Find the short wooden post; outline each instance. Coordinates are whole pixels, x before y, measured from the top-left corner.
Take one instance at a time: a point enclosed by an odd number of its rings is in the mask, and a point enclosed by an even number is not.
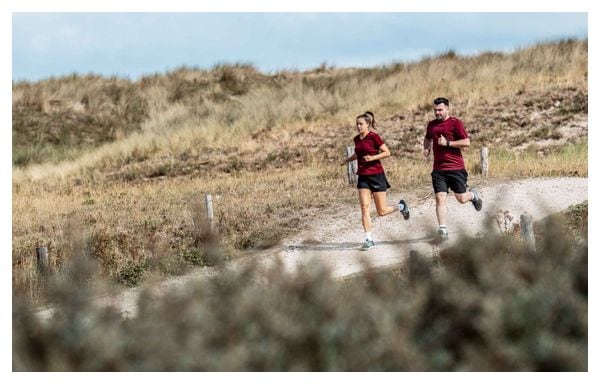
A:
[[[213,200],[212,195],[208,194],[205,194],[205,201],[207,220],[208,225],[210,232],[213,232],[214,228],[214,217],[213,204]]]
[[[357,162],[355,159],[354,161],[348,162],[347,165],[347,171],[348,181],[349,185],[354,186],[356,186],[358,181],[357,168]],[[351,157],[354,153],[355,149],[354,150],[354,146],[347,146],[346,149],[346,158],[347,158]]]
[[[37,266],[39,272],[46,273],[48,270],[49,262],[48,251],[47,247],[43,246],[40,246],[36,248]]]
[[[535,239],[533,227],[533,217],[529,214],[525,213],[520,216],[521,235],[523,239],[531,250],[535,250]]]
[[[489,152],[487,147],[482,147],[480,153],[480,162],[481,172],[482,176],[486,177],[488,176],[489,162],[488,158]]]

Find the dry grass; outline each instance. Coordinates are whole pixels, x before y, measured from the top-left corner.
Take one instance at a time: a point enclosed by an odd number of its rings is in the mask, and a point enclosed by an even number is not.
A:
[[[246,66],[218,66],[210,72],[182,69],[162,78],[158,77],[143,79],[135,84],[120,84],[114,79],[102,84],[100,79],[72,78],[67,81],[51,80],[34,85],[16,84],[13,111],[23,106],[34,106],[44,112],[43,106],[56,97],[65,104],[64,108],[48,112],[50,116],[70,111],[78,116],[90,116],[99,121],[105,112],[115,114],[122,119],[135,120],[125,112],[137,111],[138,128],[126,129],[125,134],[141,131],[153,133],[143,138],[137,136],[126,145],[109,146],[85,161],[74,159],[76,166],[68,163],[56,165],[57,170],[52,171],[45,165],[43,173],[34,169],[16,172],[18,177],[38,177],[42,174],[61,175],[77,173],[90,168],[103,169],[110,165],[125,163],[138,152],[157,158],[184,154],[201,157],[206,149],[217,148],[224,150],[241,148],[252,150],[252,136],[259,133],[276,135],[296,135],[298,130],[315,125],[322,127],[331,124],[352,124],[355,115],[367,109],[376,111],[381,118],[402,111],[414,111],[428,105],[435,96],[443,94],[456,102],[456,114],[468,120],[471,108],[517,94],[572,87],[587,91],[587,41],[567,41],[542,45],[520,51],[512,55],[486,54],[471,58],[461,58],[451,53],[412,64],[399,64],[371,69],[334,69],[312,73],[282,73],[267,77]],[[35,139],[35,134],[23,134],[33,125],[25,124],[14,133],[18,137],[26,137],[32,148],[47,145],[45,137]],[[72,111],[72,104],[90,105],[78,114]],[[103,143],[102,139],[83,135],[98,145]],[[47,128],[40,126],[35,132],[51,130],[51,123]],[[82,85],[87,81],[92,82],[89,87]],[[139,109],[128,108],[140,104]]]
[[[370,69],[319,68],[309,72],[281,72],[267,77],[248,65],[218,65],[208,71],[183,68],[163,76],[146,77],[137,82],[88,76],[46,80],[35,84],[21,83],[13,85],[13,291],[38,300],[39,289],[33,262],[35,246],[41,242],[48,246],[58,272],[78,248],[87,249],[101,264],[100,274],[132,286],[150,274],[175,274],[210,262],[206,249],[210,239],[202,225],[203,193],[223,196],[216,204],[220,241],[228,258],[247,248],[267,247],[310,221],[311,217],[356,201],[355,190],[345,187],[344,170],[339,166],[344,146],[352,143],[354,116],[368,109],[375,111],[385,140],[395,156],[383,163],[392,182],[403,190],[428,186],[430,166],[419,154],[425,125],[432,117],[430,100],[443,93],[452,100],[452,112],[463,119],[472,137],[473,147],[465,153],[473,184],[478,183],[477,167],[480,146],[490,146],[490,177],[587,176],[587,41],[565,41],[528,48],[511,55],[489,53],[465,59],[450,53],[411,64],[399,64]]]
[[[38,300],[34,252],[38,243],[48,246],[56,271],[67,260],[73,257],[70,237],[74,228],[83,230],[89,250],[101,263],[103,274],[125,285],[135,285],[152,274],[170,275],[184,273],[193,267],[207,265],[206,246],[207,234],[204,225],[204,193],[221,196],[215,202],[215,214],[220,241],[228,257],[236,257],[241,249],[273,246],[282,238],[305,227],[315,215],[324,215],[347,204],[355,203],[356,191],[346,185],[345,169],[336,164],[316,164],[294,170],[275,170],[271,172],[239,172],[223,177],[183,178],[157,178],[142,182],[82,183],[78,185],[68,182],[51,185],[40,182],[13,185],[13,289]],[[517,154],[509,152],[490,152],[490,177],[503,178],[555,176],[564,175],[587,176],[587,147],[577,148],[570,147],[543,155],[536,152]],[[388,176],[400,190],[405,192],[429,186],[431,165],[424,161],[405,161],[401,158],[390,158],[384,162]],[[466,155],[471,185],[485,182],[478,173],[478,152],[468,151]]]
[[[205,226],[204,193],[220,196],[215,202],[215,217],[222,244],[228,257],[234,257],[241,249],[272,246],[283,236],[307,224],[306,217],[318,210],[325,214],[332,208],[330,190],[343,190],[344,181],[340,174],[332,175],[337,168],[326,169],[309,168],[269,174],[240,174],[228,177],[196,179],[180,178],[137,183],[84,184],[78,185],[63,183],[50,187],[42,183],[16,184],[13,189],[13,239],[13,287],[16,292],[32,295],[36,292],[35,247],[42,243],[49,248],[54,270],[59,270],[63,263],[73,257],[71,244],[72,228],[84,229],[85,248],[101,263],[103,274],[127,285],[137,285],[142,277],[152,273],[169,274],[183,273],[191,267],[206,264],[206,243],[208,236]],[[335,205],[355,198],[349,189],[336,198]],[[317,181],[323,187],[317,191],[308,193]],[[44,190],[44,200],[38,197],[39,190]]]

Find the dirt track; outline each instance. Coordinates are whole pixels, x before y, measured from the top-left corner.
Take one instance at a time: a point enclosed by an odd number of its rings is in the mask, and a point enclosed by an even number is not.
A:
[[[412,249],[426,255],[435,253],[438,247],[445,247],[454,243],[461,231],[471,236],[477,236],[487,230],[502,230],[519,222],[520,215],[526,212],[532,215],[534,220],[539,220],[552,213],[564,210],[571,205],[588,200],[588,178],[536,178],[497,184],[478,188],[484,202],[482,211],[477,212],[470,203],[461,205],[450,195],[448,201],[448,213],[449,240],[440,245],[432,244],[432,235],[437,226],[435,214],[435,200],[432,195],[419,204],[411,204],[411,217],[407,222],[397,213],[388,216],[375,218],[373,231],[376,247],[368,251],[360,251],[364,236],[360,221],[360,211],[358,205],[348,207],[347,211],[331,216],[320,218],[312,223],[311,228],[283,241],[281,246],[265,251],[254,257],[267,266],[279,257],[289,271],[293,271],[301,264],[315,258],[330,266],[333,276],[341,277],[361,272],[364,258],[372,267],[382,267],[402,263]],[[136,314],[136,300],[142,288],[127,289],[117,296],[107,296],[97,299],[97,305],[113,305],[125,315],[131,316]],[[174,288],[180,289],[193,280],[215,275],[216,269],[207,268],[189,275],[169,279],[153,286],[155,292],[162,293]],[[53,309],[46,308],[37,313],[43,318],[49,316]],[[403,197],[391,191],[387,198],[391,202]],[[493,225],[485,225],[491,218]],[[247,258],[237,263],[247,262]]]
[[[362,268],[360,259],[365,258],[372,266],[377,267],[396,264],[403,261],[411,250],[416,250],[423,254],[433,254],[438,246],[432,243],[433,234],[437,226],[434,197],[430,196],[427,200],[419,205],[411,206],[411,217],[407,222],[397,213],[374,219],[373,233],[376,247],[366,252],[358,251],[364,240],[358,205],[335,217],[325,218],[312,226],[310,231],[301,233],[286,241],[283,249],[279,254],[289,269],[294,269],[298,263],[304,262],[311,257],[316,257],[331,267],[334,276],[340,277],[359,272]],[[450,195],[448,199],[448,218],[449,240],[440,246],[448,246],[456,241],[461,231],[470,236],[477,236],[490,229],[501,231],[519,223],[521,214],[528,213],[532,215],[534,220],[539,220],[551,213],[563,210],[574,204],[587,200],[587,178],[540,178],[523,180],[478,188],[484,202],[482,211],[477,212],[470,203],[461,205]],[[388,201],[398,201],[402,196],[390,192]],[[486,226],[486,222],[491,218],[493,226]]]

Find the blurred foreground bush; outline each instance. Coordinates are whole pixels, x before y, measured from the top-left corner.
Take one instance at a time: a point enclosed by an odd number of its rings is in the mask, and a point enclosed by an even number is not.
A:
[[[492,236],[482,239],[463,239],[462,246],[444,250],[432,260],[412,252],[405,265],[395,270],[381,271],[369,270],[358,278],[334,280],[327,269],[314,262],[292,274],[277,266],[266,270],[252,265],[234,272],[226,270],[184,291],[157,296],[145,291],[140,297],[138,313],[135,318],[124,319],[111,308],[92,308],[87,280],[92,273],[87,266],[73,267],[71,278],[51,284],[57,310],[50,320],[40,321],[27,304],[15,299],[13,306],[13,370],[20,371],[462,371],[587,371],[587,243],[573,238],[556,220],[544,223],[535,251],[530,251],[513,235]]]

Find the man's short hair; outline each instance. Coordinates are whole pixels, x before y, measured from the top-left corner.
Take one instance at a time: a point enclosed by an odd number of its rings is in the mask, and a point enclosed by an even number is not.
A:
[[[442,104],[446,104],[444,105],[449,106],[449,100],[447,98],[441,97],[437,97],[433,102],[434,105]]]

